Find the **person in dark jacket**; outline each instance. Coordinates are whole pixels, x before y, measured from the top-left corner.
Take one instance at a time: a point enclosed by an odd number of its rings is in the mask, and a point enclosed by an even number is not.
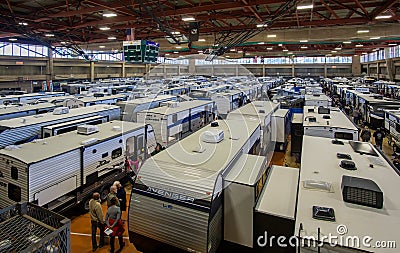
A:
[[[361,135],[360,135],[363,142],[369,142],[371,137],[371,133],[368,127],[366,125],[365,128],[361,131]]]
[[[385,136],[384,132],[379,128],[376,128],[378,129],[374,132],[373,136],[375,140],[376,146],[379,147],[380,150],[382,150],[383,139]]]
[[[120,182],[119,181],[115,181],[113,185],[117,187],[117,192],[116,196],[119,201],[120,205],[119,205],[121,212],[126,211],[126,192],[124,188]]]

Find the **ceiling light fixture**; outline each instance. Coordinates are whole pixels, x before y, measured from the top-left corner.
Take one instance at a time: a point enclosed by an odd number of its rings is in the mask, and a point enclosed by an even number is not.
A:
[[[343,44],[351,44],[353,42],[349,41],[343,41]]]
[[[238,53],[243,53],[243,51],[241,50],[239,50]]]
[[[265,44],[265,42],[260,42],[257,44],[261,45]]]
[[[15,38],[10,38],[9,41],[17,41],[17,39]]]
[[[205,42],[207,40],[203,39],[199,39],[198,41],[201,42]]]
[[[395,43],[389,43],[388,46],[397,46],[397,44]]]
[[[363,47],[363,45],[361,44],[357,44],[356,47]]]
[[[278,36],[275,34],[270,34],[266,36],[269,38],[275,38]]]
[[[170,33],[173,35],[179,35],[181,33],[179,31],[175,31]]]
[[[364,52],[361,54],[365,55],[368,53]]]
[[[177,54],[180,52],[175,51],[172,53]]]
[[[103,31],[110,30],[110,27],[100,27],[99,29]]]
[[[389,13],[385,13],[381,14],[375,17],[375,19],[388,19],[392,17],[393,16]]]
[[[104,45],[100,45],[99,48],[105,48],[105,46]]]
[[[358,30],[357,33],[360,34],[365,33],[369,33],[369,30]]]
[[[61,41],[61,42],[59,43],[63,45],[67,43],[65,41]]]
[[[165,55],[165,56],[169,56],[171,54],[168,53],[166,54]]]
[[[54,34],[45,34],[46,37],[54,37]]]
[[[107,40],[116,40],[116,37],[112,36],[107,38],[109,39]]]
[[[271,47],[267,47],[267,50],[273,50],[273,48]]]
[[[342,48],[340,47],[336,47],[335,50],[342,50]]]
[[[267,24],[257,24],[256,27],[259,28],[266,27],[269,25]]]
[[[231,52],[235,52],[237,50],[233,49],[230,49]]]
[[[303,49],[307,49],[309,47],[305,46],[301,46],[300,48]]]
[[[301,43],[305,43],[309,41],[307,40],[300,40]]]
[[[189,21],[195,21],[195,18],[193,17],[182,17],[182,21],[188,22]]]
[[[369,39],[373,40],[377,40],[381,38],[382,37],[372,37]]]
[[[108,12],[106,13],[101,14],[105,17],[115,17],[118,15],[115,13]]]
[[[336,50],[332,50],[331,53],[337,53],[337,51]]]
[[[20,22],[17,24],[27,26],[29,24],[25,22]]]
[[[281,47],[283,45],[284,44],[279,44],[277,45]]]
[[[284,49],[281,51],[285,52],[288,52],[288,49]]]
[[[298,7],[295,7],[299,10],[312,9],[313,9],[313,4],[311,3],[307,4],[309,3],[305,4],[300,4],[296,6]]]
[[[176,46],[177,49],[183,48],[180,46]]]

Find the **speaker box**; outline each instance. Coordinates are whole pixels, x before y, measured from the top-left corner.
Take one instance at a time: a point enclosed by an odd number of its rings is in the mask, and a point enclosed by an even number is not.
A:
[[[189,25],[189,40],[192,41],[198,41],[199,39],[199,22],[190,22]]]

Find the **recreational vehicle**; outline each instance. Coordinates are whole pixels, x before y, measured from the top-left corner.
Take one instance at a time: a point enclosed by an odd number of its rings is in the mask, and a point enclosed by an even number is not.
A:
[[[106,105],[96,105],[94,106],[72,109],[70,110],[65,107],[59,107],[50,113],[28,116],[0,121],[0,148],[3,148],[9,145],[24,143],[42,136],[41,131],[43,127],[56,124],[98,115],[103,116],[108,116],[110,120],[115,120],[120,118],[120,109],[118,106]]]
[[[331,139],[311,136],[304,136],[301,164],[296,216],[296,224],[294,234],[300,238],[317,238],[324,243],[300,245],[298,252],[389,252],[399,252],[395,247],[391,247],[377,249],[371,246],[376,242],[400,242],[400,234],[396,232],[400,223],[400,201],[397,187],[400,183],[399,171],[389,162],[385,156],[370,143],[346,140],[340,141],[335,141]],[[327,235],[338,237],[335,248]],[[358,238],[360,243],[354,243],[354,238]],[[372,238],[363,242],[363,238]],[[350,242],[347,238],[353,238]]]
[[[323,94],[314,94],[312,95],[305,95],[305,100],[304,105],[307,106],[319,106],[330,107],[332,104],[332,99],[327,96]]]
[[[277,109],[272,115],[272,127],[275,131],[272,131],[272,140],[275,144],[275,150],[280,151],[284,151],[286,147],[289,134],[290,134],[291,124],[290,114],[288,109]]]
[[[48,92],[46,93],[31,93],[19,95],[11,95],[3,97],[0,98],[0,103],[3,104],[27,104],[36,101],[37,99],[50,97],[63,96],[67,95],[63,92]]]
[[[148,110],[141,111],[137,113],[137,122],[140,122],[152,125],[156,138],[164,148],[196,131],[214,120],[216,113],[215,103],[212,101],[192,100],[194,101],[176,102],[165,102],[166,105]]]
[[[326,137],[326,138],[337,139],[357,140],[360,138],[358,136],[359,132],[358,128],[353,123],[342,111],[337,108],[331,108],[308,106],[304,106],[303,123],[304,135]]]
[[[246,122],[247,127],[243,127],[243,121],[233,120],[218,120],[187,137],[150,158],[144,163],[133,185],[128,216],[129,239],[138,250],[145,252],[159,242],[184,250],[192,252],[212,253],[216,252],[223,238],[223,179],[235,165],[240,157],[256,149],[253,145],[258,145],[261,128],[258,122],[252,121]]]
[[[144,110],[147,110],[159,107],[162,103],[170,101],[176,101],[177,98],[175,96],[165,95],[159,95],[155,97],[153,97],[139,98],[131,100],[118,102],[117,105],[121,108],[122,116],[122,120],[126,121],[137,122],[137,113]]]
[[[212,101],[214,101],[217,107],[218,113],[218,115],[222,118],[226,118],[227,114],[232,111],[244,105],[247,99],[243,92],[239,90],[228,90],[223,92],[214,94],[211,97]]]
[[[53,111],[57,106],[55,104],[47,103],[39,103],[41,104],[32,105],[28,105],[28,104],[20,106],[14,106],[12,105],[8,106],[0,107],[0,120],[15,118],[31,115],[33,115],[45,113]]]
[[[272,131],[278,131],[272,123],[272,117],[273,113],[279,110],[280,104],[267,101],[254,101],[246,105],[231,112],[227,114],[227,119],[234,119],[241,120],[244,122],[251,121],[255,121],[261,123],[261,132],[260,141],[261,139],[260,147],[261,149],[259,154],[267,157],[267,161],[268,165],[271,160],[275,146],[275,144],[272,139]]]
[[[111,186],[115,180],[123,180],[129,173],[125,167],[126,159],[135,160],[145,159],[147,155],[146,140],[153,139],[151,126],[129,122],[113,121],[95,126],[82,125],[76,131],[20,145],[20,147],[0,150],[0,170],[2,177],[0,181],[0,208],[4,208],[19,202],[29,201],[53,210],[62,210],[74,205],[81,203],[85,209],[88,209],[88,202],[91,198],[94,191],[98,191],[101,195],[101,199],[105,200]]]
[[[400,147],[400,110],[385,110],[385,124],[384,122],[385,129],[389,134],[391,138],[390,138],[393,143],[398,147]]]
[[[76,120],[69,121],[67,122],[59,123],[52,125],[44,126],[41,131],[42,135],[41,138],[46,138],[60,134],[61,134],[73,131],[77,129],[79,125],[95,125],[103,123],[109,121],[109,117],[107,116],[101,116],[97,115],[91,117],[83,118]]]
[[[116,105],[119,101],[123,101],[127,99],[127,95],[122,94],[118,94],[116,95],[103,96],[95,97],[97,96],[90,97],[76,98],[72,99],[68,99],[64,101],[63,106],[70,108],[70,109],[75,108],[90,106],[99,104]]]

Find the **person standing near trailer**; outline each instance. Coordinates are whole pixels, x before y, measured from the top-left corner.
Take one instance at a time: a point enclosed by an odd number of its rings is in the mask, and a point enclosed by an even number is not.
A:
[[[113,184],[110,188],[110,191],[108,195],[107,196],[107,207],[109,208],[111,205],[111,201],[113,197],[116,197],[117,199],[117,204],[115,205],[120,206],[120,203],[117,196],[117,187],[114,185]]]
[[[100,201],[100,195],[98,192],[94,192],[96,193],[93,193],[93,198],[90,200],[89,205],[89,211],[91,220],[92,240],[92,248],[93,252],[97,250],[97,248],[102,248],[104,245],[104,233],[105,221],[104,219]],[[98,246],[97,244],[96,235],[97,229],[98,227],[100,231],[100,241]]]
[[[385,136],[384,132],[379,128],[376,128],[378,129],[374,132],[373,136],[375,140],[376,146],[379,147],[380,150],[382,150],[383,139]]]
[[[119,206],[121,210],[121,213],[125,211],[126,211],[126,192],[124,188],[120,182],[119,181],[115,181],[113,185],[117,187],[117,191],[116,196],[119,201],[120,205]]]
[[[110,235],[110,253],[114,253],[115,247],[115,239],[116,235],[118,237],[119,245],[119,251],[117,252],[121,252],[125,244],[123,241],[123,234],[125,230],[121,219],[121,211],[117,203],[119,203],[117,197],[112,197],[110,203],[111,201],[111,206],[108,208],[106,216],[106,221],[107,227],[111,229],[113,231]]]
[[[363,142],[369,142],[371,137],[371,133],[368,127],[366,125],[365,127],[361,132],[361,138]]]
[[[359,122],[360,112],[358,108],[355,108],[353,111],[353,120],[356,125],[358,125]]]

